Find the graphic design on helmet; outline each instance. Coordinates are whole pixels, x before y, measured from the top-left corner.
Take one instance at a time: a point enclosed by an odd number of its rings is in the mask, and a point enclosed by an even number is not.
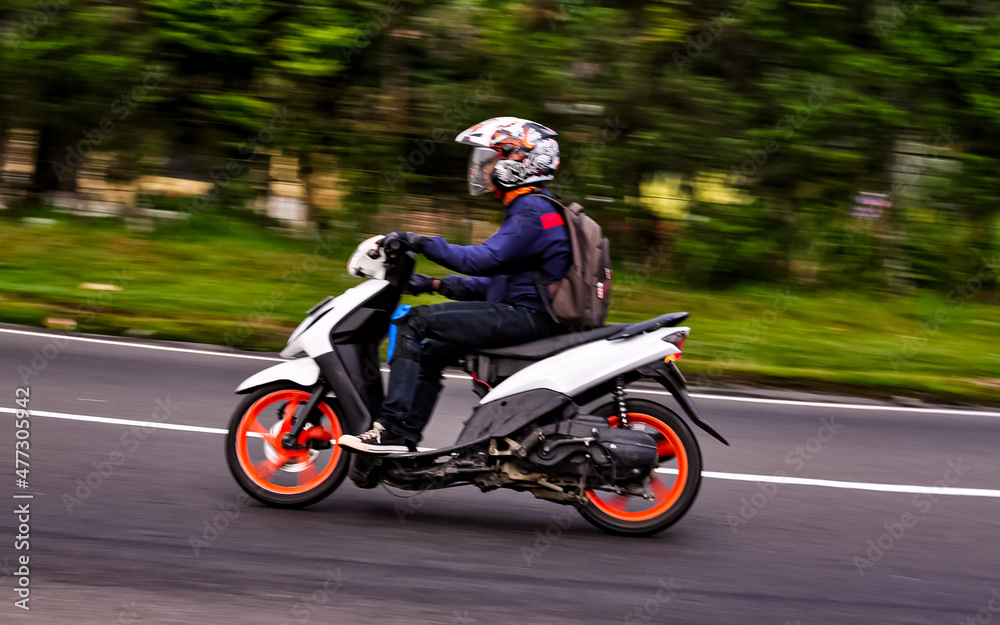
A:
[[[496,190],[507,191],[515,188],[542,183],[553,179],[560,162],[558,142],[554,138],[558,134],[546,126],[525,119],[513,117],[497,117],[475,124],[458,135],[456,142],[474,147],[470,157],[468,171],[469,193],[473,196]]]

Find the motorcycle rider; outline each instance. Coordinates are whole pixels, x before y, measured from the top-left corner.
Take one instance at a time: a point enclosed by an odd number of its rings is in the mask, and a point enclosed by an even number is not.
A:
[[[553,178],[560,161],[555,132],[539,123],[513,117],[498,117],[478,123],[456,136],[457,143],[473,146],[468,169],[469,194],[475,196],[492,191],[506,209],[502,227],[481,245],[461,246],[447,243],[442,237],[426,237],[410,232],[393,232],[384,238],[382,245],[393,239],[403,239],[410,248],[445,267],[471,277],[453,275],[440,279],[415,273],[406,291],[414,295],[436,292],[456,301],[432,305],[399,307],[393,317],[395,340],[390,336],[390,381],[381,413],[370,430],[362,434],[341,436],[337,444],[360,453],[379,454],[415,451],[441,390],[442,372],[459,350],[514,345],[546,337],[561,331],[558,324],[547,311],[536,282],[536,272],[544,285],[560,280],[569,269],[572,258],[569,236],[562,217],[550,202],[531,193],[551,194],[543,188]]]

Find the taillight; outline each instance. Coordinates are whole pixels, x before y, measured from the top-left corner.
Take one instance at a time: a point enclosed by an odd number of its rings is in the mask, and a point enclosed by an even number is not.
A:
[[[676,332],[663,337],[663,341],[675,345],[679,350],[683,350],[683,346],[685,342],[687,334],[683,332]],[[668,355],[665,359],[665,362],[675,361],[681,358],[683,354],[681,353]]]

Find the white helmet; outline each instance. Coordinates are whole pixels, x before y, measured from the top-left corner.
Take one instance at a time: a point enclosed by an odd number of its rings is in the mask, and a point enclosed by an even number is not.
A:
[[[505,191],[554,179],[554,175],[560,163],[558,142],[553,138],[558,134],[544,125],[521,118],[511,117],[496,117],[479,123],[465,130],[455,138],[458,143],[474,146],[469,162],[468,177],[470,195],[476,196],[496,188]]]

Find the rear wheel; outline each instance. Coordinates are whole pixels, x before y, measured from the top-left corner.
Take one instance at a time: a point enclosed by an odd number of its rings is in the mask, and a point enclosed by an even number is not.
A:
[[[648,433],[657,443],[659,464],[649,476],[640,482],[619,488],[593,489],[587,491],[588,503],[579,508],[581,515],[589,522],[605,532],[624,535],[652,535],[665,529],[682,518],[693,502],[700,486],[702,466],[701,454],[696,439],[688,426],[677,414],[663,406],[647,400],[631,399],[626,402],[627,428]],[[617,402],[611,402],[593,411],[593,415],[608,418],[611,427],[621,427]]]
[[[316,409],[321,415],[301,433],[298,443],[305,444],[312,439],[311,448],[288,450],[281,445],[281,438],[291,430],[292,415],[309,401],[311,390],[288,382],[266,385],[246,397],[233,413],[226,439],[226,459],[231,472],[238,483],[250,496],[270,506],[291,508],[308,506],[325,498],[338,486],[347,474],[349,459],[336,442],[344,430],[335,398],[327,398],[320,402]],[[328,449],[316,448],[325,446],[325,441],[331,442]]]

